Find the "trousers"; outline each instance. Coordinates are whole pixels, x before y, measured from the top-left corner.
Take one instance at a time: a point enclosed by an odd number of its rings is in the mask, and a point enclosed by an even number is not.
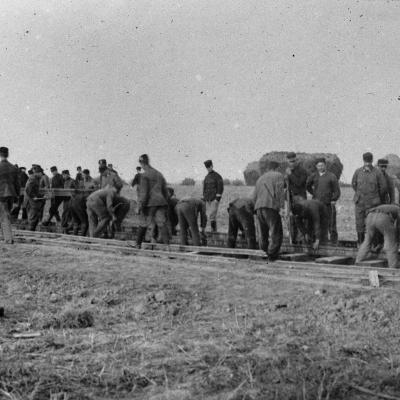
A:
[[[0,198],[0,222],[4,240],[7,243],[12,243],[13,240],[11,224],[11,211],[13,200],[12,198],[8,197],[3,197],[5,198]]]
[[[282,243],[283,237],[283,233],[281,217],[278,211],[274,209],[268,208],[260,208],[256,210],[260,231],[260,239],[261,249],[266,252],[268,256],[272,259],[277,258]]]
[[[239,228],[244,232],[247,243],[247,247],[250,249],[257,249],[256,240],[256,233],[253,214],[242,208],[238,208],[233,205],[229,206],[229,214],[228,237],[228,247],[233,248],[236,246],[236,241]]]
[[[188,245],[188,233],[187,231],[189,227],[191,233],[192,241],[193,246],[200,246],[201,244],[200,234],[198,226],[198,216],[194,207],[188,202],[179,202],[176,207],[178,218],[180,233],[180,245]]]

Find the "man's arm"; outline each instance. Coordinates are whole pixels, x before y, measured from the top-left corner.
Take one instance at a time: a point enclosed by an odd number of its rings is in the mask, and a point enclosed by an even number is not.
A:
[[[217,187],[216,200],[219,201],[221,200],[222,194],[224,190],[224,186],[222,177],[218,174],[217,175]]]
[[[331,181],[332,189],[332,201],[334,201],[336,202],[339,198],[341,194],[339,183],[337,177],[332,172],[332,183]]]
[[[378,170],[376,170],[376,174],[378,186],[379,194],[381,199],[384,199],[386,195],[388,192],[388,188],[386,180],[383,174]]]
[[[204,230],[207,224],[207,220],[206,209],[205,203],[202,201],[201,200],[200,213],[200,225],[202,230]]]
[[[116,218],[113,205],[115,198],[115,194],[113,191],[109,191],[111,192],[107,193],[106,200],[106,206],[109,213],[113,220],[116,220]]]
[[[357,189],[357,182],[358,174],[358,170],[356,170],[353,175],[351,184],[353,188],[353,189],[356,193]]]
[[[142,176],[140,180],[139,189],[139,197],[138,202],[139,210],[143,209],[147,205],[149,197],[149,184],[148,180],[146,176]]]

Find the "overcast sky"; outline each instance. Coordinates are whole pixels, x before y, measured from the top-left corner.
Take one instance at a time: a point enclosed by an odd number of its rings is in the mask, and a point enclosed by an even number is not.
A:
[[[1,144],[10,148],[10,161],[25,165],[39,163],[46,168],[55,165],[73,170],[78,164],[96,171],[98,159],[104,158],[113,163],[126,179],[133,176],[139,154],[148,153],[154,166],[164,173],[168,181],[175,182],[185,177],[203,178],[205,171],[203,161],[209,158],[214,160],[215,169],[228,178],[239,177],[248,162],[259,159],[264,153],[275,150],[337,153],[345,165],[344,178],[348,181],[356,167],[360,166],[362,153],[370,149],[378,158],[388,153],[399,153],[400,109],[400,1],[372,0],[347,1],[325,0],[196,0],[136,0],[90,0],[0,0],[0,28],[1,42],[0,75]]]

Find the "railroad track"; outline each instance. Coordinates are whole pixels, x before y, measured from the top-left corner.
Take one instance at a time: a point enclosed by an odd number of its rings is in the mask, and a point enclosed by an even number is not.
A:
[[[235,249],[173,245],[168,246],[159,244],[144,243],[142,249],[137,249],[135,241],[129,241],[83,237],[56,233],[23,231],[17,230],[14,235],[16,243],[24,243],[29,245],[52,246],[72,248],[79,250],[91,250],[124,255],[131,255],[171,260],[190,261],[189,266],[195,264],[205,268],[209,267],[231,272],[248,277],[249,273],[254,277],[277,279],[282,279],[300,282],[355,287],[370,286],[371,280],[371,275],[379,278],[379,286],[400,289],[400,270],[394,269],[364,266],[328,264],[307,260],[303,262],[280,260],[268,263],[264,252],[259,250]]]

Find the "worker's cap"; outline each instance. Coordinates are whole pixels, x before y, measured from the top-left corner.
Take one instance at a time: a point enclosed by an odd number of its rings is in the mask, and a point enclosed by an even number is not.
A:
[[[206,168],[209,168],[213,166],[213,164],[212,160],[208,160],[204,161],[204,164]]]
[[[295,152],[289,152],[286,156],[286,157],[288,160],[295,159],[297,156]]]
[[[136,169],[137,171],[141,171],[141,167],[139,166],[137,166]]]
[[[34,172],[33,169],[29,169],[28,171],[28,175],[33,175]]]
[[[50,169],[51,172],[56,172],[57,171],[57,167],[56,166],[52,166]]]
[[[77,171],[81,170],[83,168],[81,166],[77,166]]]
[[[378,162],[378,166],[388,166],[389,163],[387,159],[379,159]]]
[[[113,168],[113,164],[109,163],[108,166],[109,168]]]
[[[87,169],[84,169],[83,172],[83,174],[85,174],[89,175],[90,173],[91,172]]]
[[[0,155],[6,157],[8,157],[9,153],[9,149],[6,147],[0,147]]]
[[[105,165],[106,167],[107,163],[106,159],[100,159],[98,162],[99,165]]]
[[[62,173],[64,175],[69,175],[70,174],[69,170],[63,170]]]
[[[315,164],[322,163],[326,164],[326,159],[323,157],[318,157],[320,158],[316,158],[315,163]]]
[[[363,161],[365,162],[369,162],[370,164],[373,160],[373,154],[369,152],[367,152],[363,154]]]
[[[35,164],[32,169],[34,173],[42,173],[44,172],[41,166],[36,164]]]
[[[149,162],[149,158],[147,154],[142,154],[139,158],[139,163],[148,164]]]

